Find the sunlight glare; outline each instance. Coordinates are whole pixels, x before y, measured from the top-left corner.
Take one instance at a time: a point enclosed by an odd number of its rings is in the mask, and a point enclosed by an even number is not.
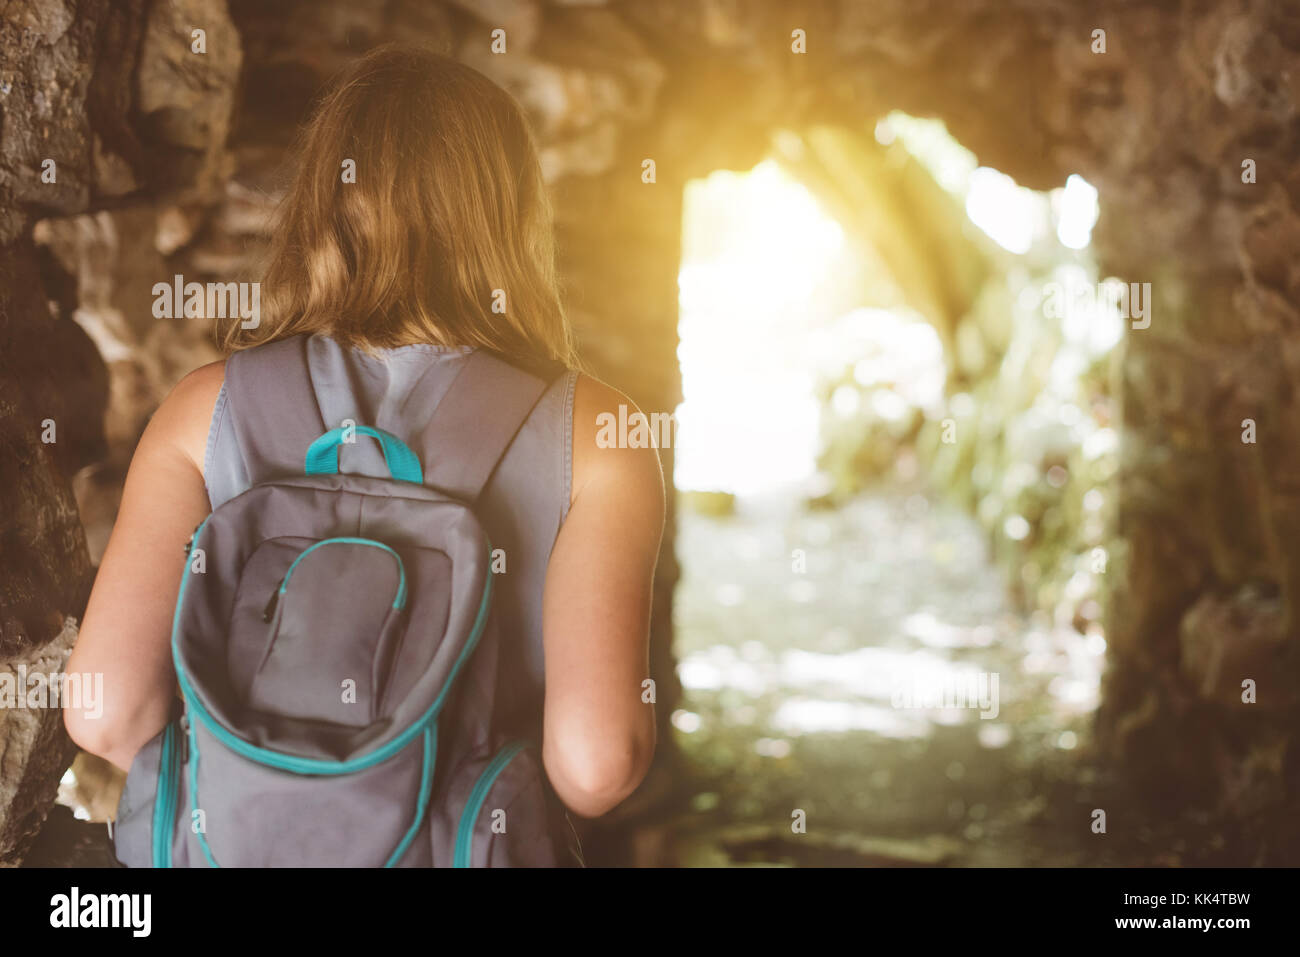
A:
[[[846,245],[842,227],[825,214],[809,190],[768,159],[746,174],[721,171],[686,185],[682,267],[679,275],[681,360],[684,402],[679,406],[675,479],[679,488],[718,490],[744,495],[806,479],[814,473],[819,414],[807,352],[808,332],[813,325],[831,319],[830,290],[842,278]]]
[[[981,166],[971,174],[966,202],[966,211],[971,221],[1004,248],[1013,253],[1022,254],[1028,252],[1046,220],[1048,201],[1040,194],[1017,185],[1014,179],[994,169]]]
[[[1085,249],[1091,241],[1091,234],[1099,215],[1098,190],[1077,174],[1071,174],[1067,179],[1065,188],[1054,192],[1053,199],[1058,205],[1058,218],[1057,235],[1060,242],[1070,249]]]

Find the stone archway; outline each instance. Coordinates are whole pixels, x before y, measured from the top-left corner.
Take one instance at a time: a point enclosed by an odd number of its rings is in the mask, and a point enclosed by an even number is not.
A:
[[[854,129],[892,109],[943,117],[959,140],[1025,186],[1051,188],[1076,171],[1100,187],[1104,207],[1094,241],[1104,270],[1153,284],[1152,325],[1126,338],[1121,379],[1124,445],[1118,525],[1124,547],[1110,565],[1109,675],[1100,723],[1103,745],[1146,794],[1194,793],[1240,821],[1254,815],[1256,846],[1300,787],[1295,610],[1300,588],[1300,452],[1288,433],[1295,416],[1300,172],[1296,168],[1300,19],[1270,2],[1104,3],[1089,11],[1047,1],[1014,5],[808,0],[795,4],[684,0],[571,7],[532,0],[282,4],[272,14],[254,0],[117,3],[28,0],[10,5],[0,32],[0,99],[5,135],[0,148],[0,433],[8,436],[0,480],[7,509],[0,563],[4,661],[64,653],[72,636],[63,621],[80,616],[91,567],[69,484],[84,465],[106,458],[98,425],[107,400],[111,461],[129,453],[133,429],[177,376],[209,354],[194,330],[152,328],[138,313],[137,273],[239,272],[255,257],[285,135],[323,78],[357,51],[390,38],[438,43],[515,90],[535,119],[554,192],[568,302],[591,365],[649,410],[672,410],[679,397],[675,332],[682,185],[715,168],[748,168],[767,151],[771,129],[819,124]],[[56,714],[26,720],[0,714],[5,766],[0,795],[0,861],[19,859],[43,817],[66,759]],[[671,701],[670,607],[676,568],[668,535],[656,602],[655,669]],[[53,416],[67,439],[52,449],[39,441],[38,423]],[[205,59],[190,55],[190,30],[207,30]],[[508,54],[490,53],[490,30],[507,30]],[[1257,706],[1239,704],[1243,679],[1258,682]],[[58,181],[41,183],[42,162],[57,155]],[[657,183],[641,182],[643,159],[655,159]],[[50,235],[37,247],[32,228],[44,218]],[[792,51],[793,30],[804,30],[806,53]],[[111,256],[86,256],[93,243],[107,241]],[[1246,419],[1254,421],[1256,442],[1241,442]]]

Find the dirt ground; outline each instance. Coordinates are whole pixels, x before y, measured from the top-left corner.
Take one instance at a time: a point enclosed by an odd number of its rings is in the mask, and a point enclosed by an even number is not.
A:
[[[690,865],[897,866],[1090,866],[1145,863],[1174,865],[1215,856],[1217,839],[1189,822],[1153,822],[1123,810],[1115,785],[1092,762],[1088,739],[1105,652],[1104,640],[1009,608],[1001,573],[990,563],[983,533],[968,515],[917,488],[890,487],[833,511],[806,511],[791,498],[741,503],[732,517],[682,514],[677,552],[684,568],[676,605],[677,650],[686,699],[674,716],[675,737],[685,762],[670,798],[625,848],[629,863]],[[920,689],[990,688],[997,675],[997,709],[956,698],[943,703],[968,707],[894,707],[924,703]],[[1105,833],[1097,831],[1097,810],[1107,812]]]

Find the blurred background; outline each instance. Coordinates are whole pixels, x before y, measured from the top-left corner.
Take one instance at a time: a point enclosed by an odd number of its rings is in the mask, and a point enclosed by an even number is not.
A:
[[[1295,440],[1300,360],[1300,5],[1290,2],[1101,3],[777,0],[301,0],[10,0],[0,31],[0,661],[8,669],[65,655],[113,520],[127,463],[149,415],[180,376],[217,356],[207,319],[154,319],[154,282],[255,280],[295,130],[334,71],[381,41],[424,40],[485,72],[517,96],[533,121],[555,205],[565,301],[593,371],[675,425],[661,456],[674,485],[651,629],[662,746],[647,784],[615,813],[584,828],[594,864],[709,866],[1215,865],[1300,863],[1300,635],[1300,448]],[[0,711],[0,862],[101,861],[121,775],[70,748],[55,715]],[[39,422],[58,421],[58,443],[41,444]],[[41,182],[44,159],[57,158],[57,180]]]

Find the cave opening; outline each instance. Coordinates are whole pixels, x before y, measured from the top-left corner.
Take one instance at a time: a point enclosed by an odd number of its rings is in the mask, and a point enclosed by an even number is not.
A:
[[[697,775],[690,811],[675,822],[684,860],[698,862],[1019,863],[1003,839],[1043,797],[1047,778],[1088,773],[1070,761],[1087,744],[1106,650],[1099,571],[1105,562],[1114,463],[1104,385],[1124,309],[1097,277],[1088,246],[1098,212],[1097,191],[1077,174],[1049,193],[1030,190],[976,161],[939,122],[894,113],[871,130],[777,130],[770,154],[748,171],[718,170],[684,188],[678,334],[683,400],[676,411],[674,483],[679,501],[674,639],[684,697],[670,717],[674,736]],[[791,840],[784,809],[797,806],[832,822],[830,843]],[[1027,859],[1061,860],[1082,849],[1057,844],[1019,852]],[[1091,450],[1071,458],[1066,440]]]

